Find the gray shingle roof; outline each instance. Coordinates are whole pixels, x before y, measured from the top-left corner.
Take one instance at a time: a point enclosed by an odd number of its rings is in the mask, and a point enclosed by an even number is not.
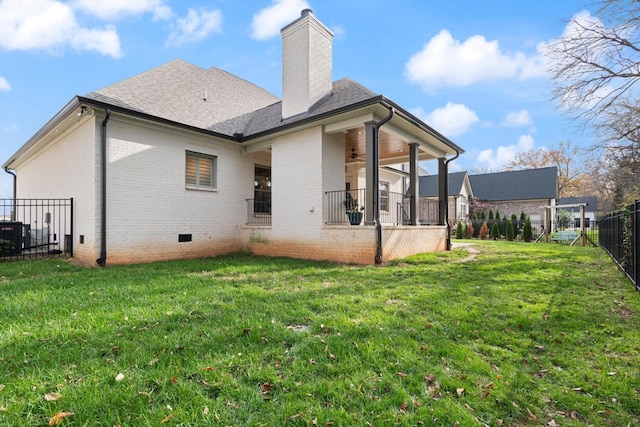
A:
[[[439,175],[430,175],[428,176],[423,176],[419,177],[419,197],[438,197],[439,188]],[[462,188],[464,184],[464,180],[467,175],[466,171],[462,172],[450,173],[448,177],[448,195],[453,196],[462,194]]]
[[[102,89],[89,93],[85,98],[118,107],[230,136],[241,134],[246,137],[304,119],[313,117],[380,96],[354,81],[347,78],[334,82],[331,94],[321,99],[305,113],[283,120],[281,113],[281,100],[263,89],[242,79],[216,68],[204,69],[181,60],[175,60]]]
[[[557,204],[562,205],[568,205],[575,204],[588,203],[584,211],[591,212],[597,212],[597,197],[567,197],[565,198],[559,198]]]
[[[214,67],[205,69],[181,60],[175,60],[86,95],[86,98],[202,129],[213,130],[221,123],[278,102],[278,98],[265,90],[236,76]]]
[[[248,136],[267,131],[286,124],[313,117],[344,107],[379,96],[350,78],[345,78],[333,83],[331,94],[321,99],[306,112],[283,120],[281,112],[282,105],[281,101],[257,110],[213,126],[210,130],[229,135],[230,130]]]
[[[548,167],[544,168],[475,175],[469,175],[470,182],[475,197],[481,200],[492,201],[519,200],[544,199],[557,198],[557,167]]]

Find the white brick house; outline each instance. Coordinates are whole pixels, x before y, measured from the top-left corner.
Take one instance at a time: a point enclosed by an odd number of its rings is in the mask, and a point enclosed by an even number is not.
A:
[[[73,256],[86,265],[118,264],[206,256],[244,250],[259,254],[360,263],[372,263],[421,252],[447,249],[448,232],[444,215],[436,226],[420,226],[417,221],[418,161],[437,160],[441,171],[447,172],[447,158],[463,150],[389,99],[345,78],[332,83],[331,66],[332,33],[307,9],[301,17],[283,29],[283,99],[217,68],[205,69],[177,60],[83,96],[76,96],[2,166],[17,173],[17,198],[74,197]],[[361,225],[349,224],[344,203],[347,192],[360,195],[365,217]],[[415,197],[403,197],[402,178],[383,166],[408,161]],[[447,200],[447,194],[440,194],[440,203]]]

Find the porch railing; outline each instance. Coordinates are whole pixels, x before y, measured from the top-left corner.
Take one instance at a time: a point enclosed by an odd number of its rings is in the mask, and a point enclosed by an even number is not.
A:
[[[73,199],[0,199],[0,259],[22,259],[38,257],[48,257],[54,255],[66,255],[73,256]]]
[[[365,189],[357,189],[353,190],[348,190],[330,191],[325,193],[326,201],[326,224],[349,224],[349,218],[346,213],[350,207],[354,210],[359,210],[363,207],[366,194]],[[380,221],[384,224],[405,225],[410,223],[410,197],[400,193],[381,191],[379,195],[380,211]],[[423,198],[419,199],[418,220],[419,224],[437,224],[438,218],[438,201]]]
[[[246,199],[247,207],[247,225],[271,225],[271,200]]]

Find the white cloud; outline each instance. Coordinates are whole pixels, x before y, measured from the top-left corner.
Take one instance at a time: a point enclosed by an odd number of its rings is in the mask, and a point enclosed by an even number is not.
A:
[[[498,40],[488,41],[481,35],[475,35],[462,42],[455,40],[448,30],[442,30],[425,45],[422,50],[414,54],[405,65],[405,76],[409,81],[420,85],[426,90],[433,90],[443,86],[465,87],[483,81],[489,81],[507,78],[512,79],[525,79],[544,75],[542,59],[537,54],[528,56],[521,52],[511,53],[501,51]]]
[[[105,20],[116,19],[123,16],[138,15],[145,13],[151,13],[154,20],[159,20],[168,19],[173,16],[172,10],[165,4],[164,0],[110,0],[106,1],[88,0],[73,0],[71,3],[72,7]]]
[[[272,5],[262,10],[253,16],[251,26],[252,30],[251,37],[258,40],[264,40],[279,35],[282,28],[299,17],[302,10],[310,7],[306,0],[273,0]]]
[[[480,152],[477,158],[477,162],[481,169],[494,170],[500,170],[507,164],[512,161],[517,153],[530,151],[534,149],[535,143],[533,136],[529,134],[519,136],[518,143],[506,146],[500,146],[496,149],[487,149]]]
[[[0,76],[0,91],[10,91],[11,89],[11,87],[9,83],[4,76]]]
[[[76,20],[74,12],[68,5],[56,0],[32,0],[24,2],[17,0],[5,0],[0,5],[0,47],[9,50],[43,50],[56,51],[68,45],[77,50],[97,51],[105,55],[120,59],[122,55],[118,34],[113,26],[108,26],[103,29],[92,29],[81,27]]]
[[[437,131],[448,137],[458,136],[467,132],[471,126],[479,121],[479,119],[476,113],[463,104],[457,104],[449,101],[444,107],[438,108],[429,113],[424,112],[423,108],[417,108],[411,111],[414,114]]]
[[[525,109],[521,109],[521,110],[510,112],[506,115],[502,121],[502,126],[509,127],[520,127],[529,126],[533,124],[533,120],[529,112]]]
[[[222,12],[219,10],[201,10],[197,11],[189,7],[186,17],[177,19],[174,30],[171,33],[165,43],[168,46],[181,46],[185,44],[196,42],[204,39],[212,33],[217,33],[222,31]]]

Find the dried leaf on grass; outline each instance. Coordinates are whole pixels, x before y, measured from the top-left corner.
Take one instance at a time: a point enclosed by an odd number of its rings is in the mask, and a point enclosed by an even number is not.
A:
[[[174,416],[172,413],[161,420],[160,424],[165,424],[171,420]]]
[[[49,419],[49,423],[48,421],[49,426],[56,426],[62,422],[65,418],[76,415],[72,412],[65,412],[63,411],[58,413]]]
[[[47,401],[54,401],[58,400],[62,398],[62,396],[61,394],[57,392],[52,392],[54,393],[48,393],[44,395],[44,399]]]

